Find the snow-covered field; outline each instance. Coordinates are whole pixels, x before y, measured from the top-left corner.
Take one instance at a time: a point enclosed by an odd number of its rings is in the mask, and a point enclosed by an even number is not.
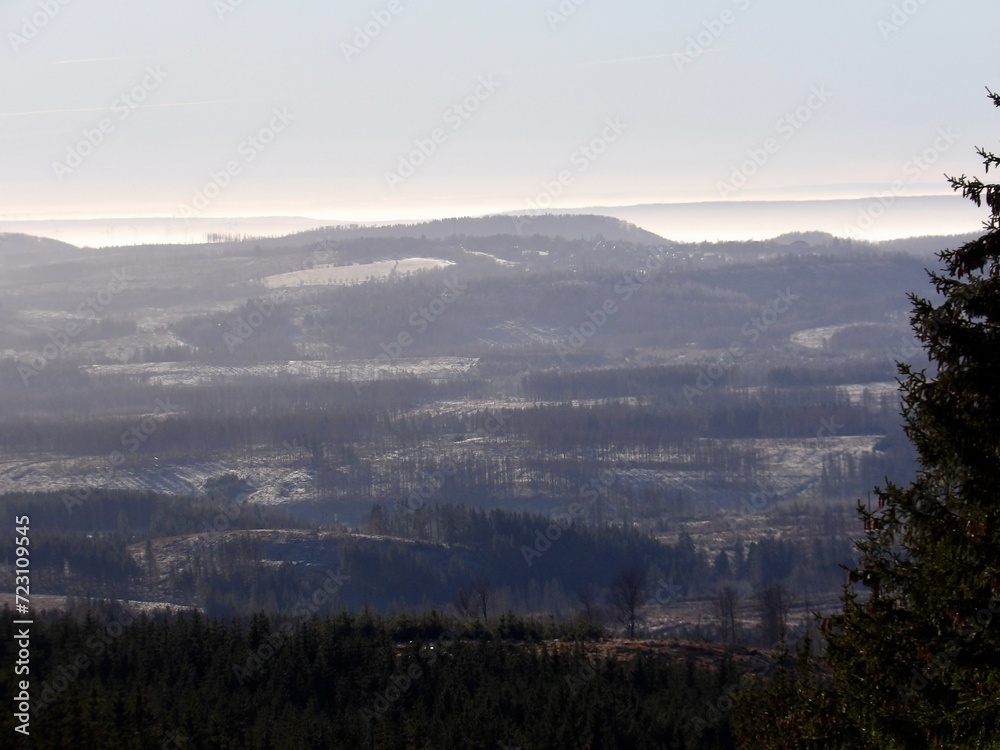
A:
[[[200,494],[208,480],[233,471],[253,488],[248,497],[254,503],[275,504],[307,500],[314,496],[314,476],[301,463],[302,456],[292,457],[262,448],[252,459],[237,453],[213,456],[205,461],[177,464],[167,462],[112,468],[110,454],[119,446],[110,439],[106,454],[74,458],[46,455],[8,456],[0,460],[0,494],[11,492],[61,491],[78,487],[162,492],[169,494]],[[850,455],[856,458],[872,452],[878,436],[845,436],[808,439],[753,439],[713,442],[759,456],[758,473],[753,477],[713,472],[711,476],[689,463],[689,456],[674,450],[650,456],[647,465],[637,465],[637,456],[622,455],[622,466],[616,469],[616,482],[625,485],[667,488],[686,491],[709,511],[730,508],[758,489],[767,496],[766,505],[779,505],[786,499],[809,501],[821,477],[825,457]],[[458,460],[464,452],[518,461],[525,456],[526,447],[508,443],[498,446],[487,440],[475,438],[436,448]],[[395,484],[390,467],[398,455],[384,455],[372,465],[374,485],[387,489]],[[482,402],[483,406],[504,420],[517,420],[512,404]],[[521,473],[526,495],[532,495],[532,472]],[[587,461],[586,455],[564,457]]]
[[[850,455],[855,458],[871,453],[881,436],[873,435],[833,436],[808,439],[790,438],[768,439],[751,439],[735,442],[756,450],[771,473],[768,483],[774,487],[775,494],[782,496],[790,495],[800,488],[819,480],[822,474],[824,457],[831,455]]]
[[[463,245],[462,248],[461,246],[462,251],[469,255],[486,258],[493,261],[499,265],[504,266],[515,266],[519,264],[506,260],[502,259],[490,254],[484,252],[467,250]]]
[[[815,328],[799,331],[791,335],[790,340],[795,344],[811,349],[822,350],[831,337],[840,331],[853,327],[854,324],[841,325]]]
[[[131,467],[113,467],[109,454],[117,447],[112,441],[108,448],[108,456],[72,458],[53,456],[31,456],[6,458],[0,462],[0,494],[11,492],[38,492],[61,491],[83,487],[112,490],[152,491],[177,495],[199,495],[208,480],[234,471],[255,489],[249,495],[249,500],[256,503],[271,504],[309,499],[313,492],[313,478],[299,467],[282,465],[277,455],[268,455],[257,460],[233,457],[220,457],[214,460],[189,464]]]
[[[848,385],[838,386],[838,390],[846,394],[850,399],[853,405],[864,404],[866,397],[872,399],[877,403],[883,397],[889,395],[897,395],[899,392],[899,384],[894,381],[870,383],[862,385]]]
[[[686,455],[675,451],[664,451],[653,457],[650,466],[618,470],[617,474],[623,482],[639,485],[657,485],[675,490],[683,490],[706,502],[706,510],[729,508],[735,500],[748,508],[746,501],[752,501],[754,510],[764,510],[762,506],[789,499],[811,500],[813,489],[822,477],[824,459],[849,455],[856,459],[872,452],[879,436],[865,435],[861,436],[836,436],[805,439],[798,438],[715,440],[708,441],[757,456],[757,474],[753,477],[714,471],[708,476],[703,469],[685,467]],[[759,488],[752,491],[747,490],[747,486]]]
[[[411,375],[429,379],[443,379],[467,372],[477,365],[478,359],[457,357],[429,357],[425,358],[411,358],[334,361],[293,361],[242,366],[209,365],[194,363],[148,363],[89,366],[83,369],[95,377],[125,376],[135,378],[154,386],[202,385],[253,379],[290,377],[294,378],[340,380],[356,382],[372,380],[388,376]]]
[[[269,276],[263,279],[266,286],[271,289],[318,285],[344,285],[361,283],[368,280],[388,278],[393,275],[406,275],[419,271],[445,268],[455,264],[453,262],[434,258],[409,258],[401,260],[387,260],[347,266],[337,266],[325,265],[303,270]]]

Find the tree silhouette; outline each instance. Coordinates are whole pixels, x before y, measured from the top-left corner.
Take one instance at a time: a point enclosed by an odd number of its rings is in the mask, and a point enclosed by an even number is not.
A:
[[[778,642],[786,633],[790,601],[789,593],[781,582],[775,582],[755,594],[757,602],[761,626],[761,637],[764,644],[771,646]]]
[[[1000,559],[1000,497],[996,486],[1000,453],[1000,186],[964,176],[949,179],[953,188],[980,207],[985,202],[990,212],[982,237],[939,255],[945,268],[929,275],[942,300],[936,302],[911,295],[913,329],[931,361],[932,373],[899,363],[906,434],[918,452],[921,467],[913,483],[905,488],[889,482],[875,490],[875,502],[858,506],[867,531],[858,545],[861,556],[845,588],[843,612],[826,622],[835,698],[845,718],[872,747],[996,747],[1000,718]],[[1000,165],[1000,157],[979,148],[987,173]],[[988,92],[995,106],[1000,107],[1000,95]]]
[[[717,591],[715,604],[717,617],[719,621],[721,639],[725,642],[732,643],[736,642],[737,631],[736,624],[736,617],[739,607],[739,595],[735,587],[726,584]]]
[[[621,571],[612,581],[608,595],[608,601],[618,622],[623,625],[629,638],[635,638],[636,629],[641,617],[641,608],[646,600],[647,576],[646,569],[637,564],[631,564]]]
[[[490,578],[480,577],[472,581],[471,587],[475,598],[475,601],[482,614],[482,618],[484,622],[488,622],[488,607],[492,586]]]

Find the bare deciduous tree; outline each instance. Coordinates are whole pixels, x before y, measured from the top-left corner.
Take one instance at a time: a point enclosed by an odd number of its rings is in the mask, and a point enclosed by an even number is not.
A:
[[[488,604],[491,592],[491,580],[487,578],[476,578],[471,584],[473,594],[480,610],[481,610],[482,618],[485,623],[488,619]]]
[[[646,569],[638,564],[632,564],[620,572],[613,580],[608,595],[608,602],[612,609],[618,622],[623,625],[629,638],[634,638],[637,626],[641,618],[641,609],[646,600],[647,576]]]
[[[455,602],[456,607],[461,614],[468,617],[476,616],[477,610],[473,594],[470,588],[463,586],[458,591]]]
[[[739,607],[739,595],[735,588],[727,585],[720,588],[717,593],[716,606],[716,612],[719,622],[721,639],[730,643],[736,642],[736,614]]]
[[[787,617],[790,606],[790,595],[782,583],[773,583],[756,594],[760,618],[762,637],[765,644],[770,645],[777,643],[785,634],[787,626]]]
[[[583,608],[583,615],[585,622],[589,625],[600,625],[603,618],[603,614],[598,603],[598,598],[592,586],[588,583],[578,592],[578,599]]]

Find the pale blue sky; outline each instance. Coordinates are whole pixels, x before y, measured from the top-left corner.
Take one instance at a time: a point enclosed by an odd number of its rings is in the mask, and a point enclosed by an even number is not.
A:
[[[1000,6],[995,0],[843,0],[834,4],[784,0],[715,0],[707,2],[564,0],[562,9],[576,9],[559,21],[559,0],[479,3],[460,0],[289,1],[237,0],[14,0],[0,10],[0,219],[99,216],[233,216],[282,214],[356,220],[478,213],[525,208],[531,202],[561,207],[701,200],[864,196],[885,193],[898,181],[907,195],[945,193],[943,174],[976,171],[975,145],[996,146],[1000,117],[985,98],[984,85],[1000,87],[1000,51],[995,42]],[[343,49],[374,14],[393,19],[357,55]],[[402,180],[403,160],[421,140],[435,149]],[[77,145],[103,121],[106,129],[95,149]],[[144,104],[132,110],[117,99],[137,87]],[[701,34],[703,53],[688,60],[676,58]],[[935,164],[915,168],[910,157],[931,148]],[[596,138],[600,155],[578,151]],[[267,145],[245,141],[263,129]],[[451,109],[467,99],[476,112]],[[743,167],[751,152],[763,163]],[[777,125],[789,113],[796,128]],[[608,130],[609,118],[625,131]]]

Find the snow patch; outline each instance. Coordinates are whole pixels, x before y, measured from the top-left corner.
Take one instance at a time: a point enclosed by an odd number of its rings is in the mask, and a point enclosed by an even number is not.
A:
[[[388,278],[397,275],[407,275],[418,271],[443,269],[455,264],[451,261],[432,258],[409,258],[401,260],[386,260],[369,263],[344,266],[325,265],[303,270],[269,276],[262,280],[269,289],[316,285],[346,285],[362,283],[368,280]]]

